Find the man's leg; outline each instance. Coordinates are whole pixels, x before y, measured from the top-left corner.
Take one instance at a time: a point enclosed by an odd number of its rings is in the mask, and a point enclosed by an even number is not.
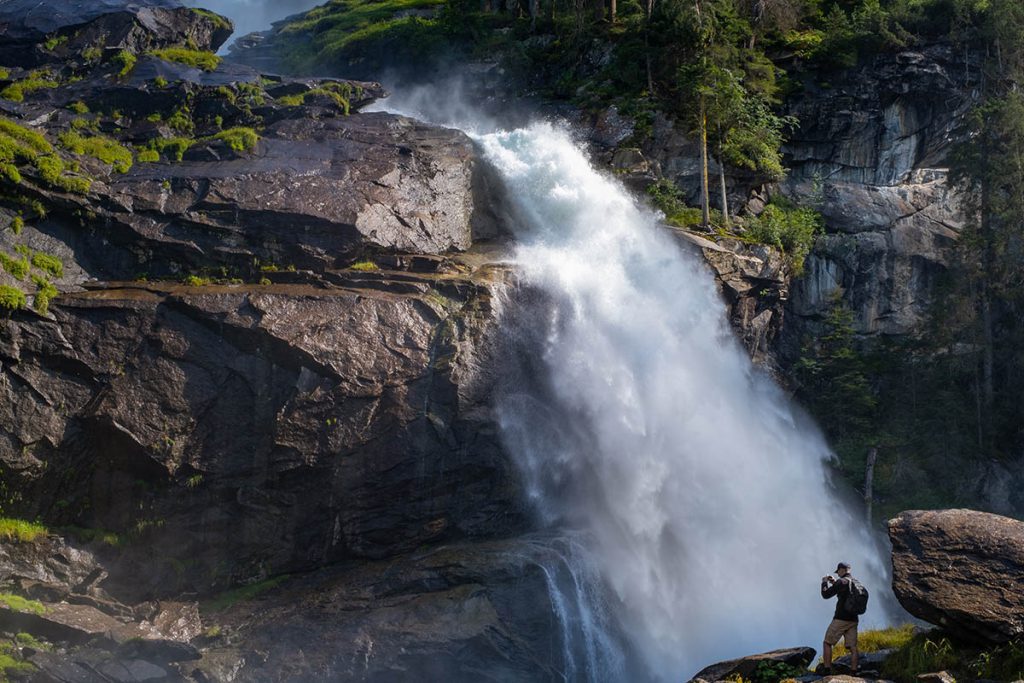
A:
[[[858,638],[858,626],[855,622],[844,637],[848,648],[851,653],[851,669],[855,674],[858,670],[859,659]]]
[[[825,667],[830,669],[832,665],[832,646],[826,640],[823,644],[823,663]]]

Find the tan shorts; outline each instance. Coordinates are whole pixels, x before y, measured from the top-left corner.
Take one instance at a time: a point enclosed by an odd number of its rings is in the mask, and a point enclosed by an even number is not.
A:
[[[844,640],[845,644],[848,649],[856,648],[857,644],[857,632],[858,622],[833,619],[828,628],[825,635],[824,642],[830,645],[836,645],[842,637]]]

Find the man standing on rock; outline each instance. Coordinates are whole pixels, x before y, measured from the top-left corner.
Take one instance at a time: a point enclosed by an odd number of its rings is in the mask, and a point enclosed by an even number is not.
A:
[[[853,582],[853,578],[850,573],[850,565],[845,562],[839,562],[836,569],[838,580],[829,575],[822,578],[821,593],[823,599],[838,598],[833,620],[827,629],[823,645],[823,665],[830,673],[832,665],[832,648],[842,637],[851,654],[851,665],[852,673],[856,674],[858,667],[857,631],[859,618],[857,613],[848,610],[848,600]]]

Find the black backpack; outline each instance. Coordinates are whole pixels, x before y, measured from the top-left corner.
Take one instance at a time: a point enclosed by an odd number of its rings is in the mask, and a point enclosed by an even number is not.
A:
[[[845,599],[843,607],[845,612],[856,615],[863,615],[866,611],[869,597],[868,592],[864,586],[856,579],[852,577],[846,577],[848,582],[849,590]]]

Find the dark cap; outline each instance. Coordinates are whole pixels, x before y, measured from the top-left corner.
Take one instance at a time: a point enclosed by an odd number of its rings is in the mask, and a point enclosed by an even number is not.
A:
[[[850,567],[849,563],[843,562],[839,562],[835,571],[837,571],[837,572],[841,569],[845,569],[849,571]]]

